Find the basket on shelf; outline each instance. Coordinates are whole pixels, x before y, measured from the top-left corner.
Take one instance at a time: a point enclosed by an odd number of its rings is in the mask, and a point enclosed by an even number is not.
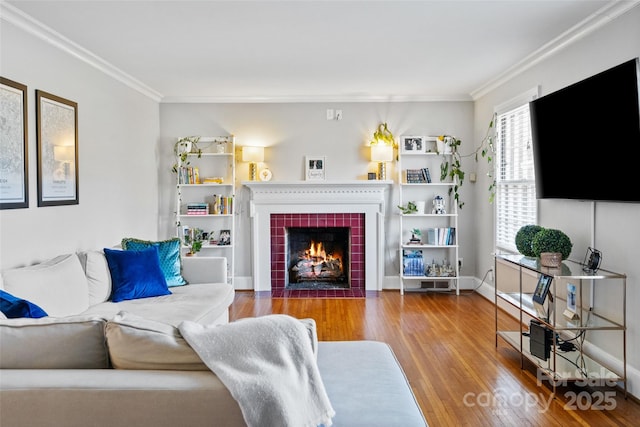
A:
[[[556,268],[561,266],[562,260],[562,253],[558,252],[541,252],[540,255],[540,263],[542,266]]]

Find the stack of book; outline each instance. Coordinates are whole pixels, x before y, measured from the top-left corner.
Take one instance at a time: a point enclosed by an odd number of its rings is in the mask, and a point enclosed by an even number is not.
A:
[[[209,213],[209,204],[207,203],[188,203],[187,206],[187,215],[208,215]]]
[[[432,183],[430,174],[429,169],[425,167],[420,169],[406,169],[406,183]]]

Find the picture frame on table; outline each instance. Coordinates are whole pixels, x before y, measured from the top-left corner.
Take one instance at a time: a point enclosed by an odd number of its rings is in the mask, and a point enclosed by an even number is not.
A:
[[[312,181],[319,181],[326,180],[326,156],[305,156],[305,180]]]
[[[29,208],[28,189],[28,146],[27,142],[28,128],[27,95],[27,86],[9,79],[0,77],[0,129],[2,136],[2,150],[0,150],[0,209]]]
[[[420,154],[426,152],[426,136],[400,136],[400,146],[402,154]]]
[[[40,90],[36,90],[36,108],[38,203],[38,207],[65,205],[79,204],[78,143],[78,112],[77,103],[66,99]]]

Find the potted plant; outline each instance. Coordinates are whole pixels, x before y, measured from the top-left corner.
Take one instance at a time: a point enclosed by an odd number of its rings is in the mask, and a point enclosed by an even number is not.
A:
[[[562,231],[555,229],[548,229],[544,228],[535,234],[532,240],[532,250],[535,255],[540,258],[541,265],[548,267],[559,267],[562,261],[570,255],[572,247],[572,243],[569,237]]]
[[[417,207],[415,203],[411,201],[409,201],[406,206],[404,206],[398,205],[398,207],[404,215],[405,214],[413,214],[417,212]]]
[[[186,254],[186,256],[193,256],[197,254],[202,248],[203,243],[201,238],[194,238],[184,243],[189,247],[189,251]]]
[[[197,254],[202,248],[203,244],[203,233],[201,229],[197,228],[193,228],[188,230],[185,234],[184,241],[184,245],[190,249],[186,254],[186,256],[193,256]]]
[[[493,136],[493,129],[496,117],[495,113],[488,126],[486,135],[480,142],[473,152],[464,155],[459,152],[459,148],[461,144],[461,140],[451,135],[442,135],[438,136],[438,141],[447,145],[440,153],[444,159],[441,165],[441,174],[440,179],[443,181],[449,178],[456,183],[449,190],[449,194],[454,193],[454,199],[460,209],[465,205],[461,200],[459,194],[459,190],[464,183],[465,173],[462,168],[462,158],[473,156],[475,161],[478,162],[478,154],[486,159],[490,165],[493,160],[494,147]],[[496,182],[494,178],[489,187],[490,196],[488,201],[492,203],[495,197],[495,192]],[[491,178],[493,178],[491,170],[487,175]]]
[[[536,257],[535,253],[533,252],[532,243],[534,236],[540,231],[544,228],[538,225],[530,224],[521,227],[516,234],[515,241],[516,247],[520,253],[528,257]]]
[[[178,139],[174,145],[173,149],[176,160],[172,167],[172,171],[177,174],[178,170],[178,165],[180,164],[184,166],[189,164],[188,159],[188,154],[197,154],[198,158],[200,158],[202,154],[202,150],[198,147],[198,143],[201,137],[197,136],[190,136],[188,137],[182,137]]]

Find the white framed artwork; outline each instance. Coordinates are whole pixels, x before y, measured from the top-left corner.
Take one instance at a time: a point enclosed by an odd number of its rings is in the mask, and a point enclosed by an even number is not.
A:
[[[305,156],[305,180],[312,181],[321,181],[326,179],[326,156]]]

